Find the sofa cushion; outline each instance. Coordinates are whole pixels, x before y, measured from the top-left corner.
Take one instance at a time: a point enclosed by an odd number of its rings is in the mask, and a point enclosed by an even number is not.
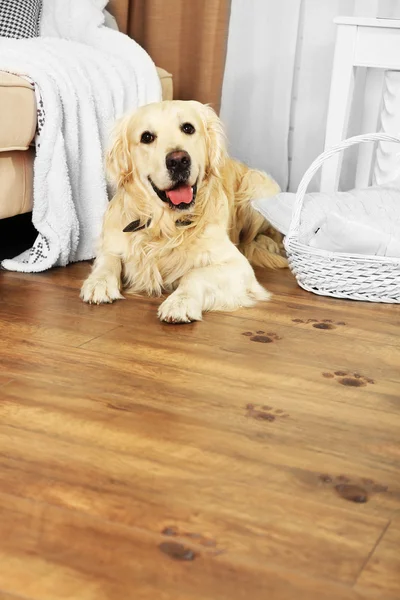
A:
[[[30,38],[39,36],[39,27],[42,4],[42,0],[0,0],[0,36],[10,38]]]
[[[32,199],[34,150],[32,148],[27,151],[21,151],[3,152],[0,156],[0,219],[28,212],[32,210]]]
[[[157,72],[161,83],[162,93],[162,100],[173,100],[173,78],[171,74],[165,70],[161,68],[157,67]]]
[[[26,150],[35,136],[37,117],[35,93],[31,84],[23,78],[1,71],[0,72],[0,152],[15,150]]]

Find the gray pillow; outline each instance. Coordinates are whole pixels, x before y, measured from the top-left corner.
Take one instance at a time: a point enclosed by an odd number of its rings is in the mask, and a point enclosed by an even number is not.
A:
[[[39,36],[39,28],[42,5],[42,0],[0,0],[0,37],[15,38],[30,38]]]
[[[105,9],[104,8],[103,13],[105,17],[105,21],[104,25],[109,28],[119,31],[118,25],[116,19]]]

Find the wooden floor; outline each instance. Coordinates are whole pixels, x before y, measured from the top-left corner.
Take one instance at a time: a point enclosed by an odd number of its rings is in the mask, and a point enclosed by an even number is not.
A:
[[[260,278],[275,295],[270,303],[232,314],[208,314],[203,322],[185,326],[161,325],[156,318],[157,300],[136,297],[108,306],[88,306],[79,301],[78,290],[89,267],[83,264],[42,274],[0,273],[0,600],[313,600],[400,599],[400,306],[345,302],[314,296],[299,289],[288,272],[260,274]]]

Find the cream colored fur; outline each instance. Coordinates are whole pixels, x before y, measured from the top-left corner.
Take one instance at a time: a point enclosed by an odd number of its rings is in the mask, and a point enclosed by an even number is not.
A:
[[[226,151],[223,131],[220,120],[212,109],[195,101],[167,101],[148,105],[125,117],[117,124],[112,146],[107,159],[108,173],[117,190],[106,212],[98,253],[91,273],[83,285],[81,295],[84,301],[96,304],[110,302],[122,298],[121,291],[160,296],[164,291],[172,293],[159,307],[159,319],[169,322],[188,322],[202,319],[202,311],[229,310],[251,306],[257,301],[269,299],[269,293],[257,282],[251,265],[275,268],[286,267],[286,259],[281,256],[281,236],[250,206],[251,199],[275,195],[279,190],[278,185],[265,173],[253,170],[229,158]],[[173,185],[165,163],[166,154],[177,149],[187,151],[191,158],[190,187],[197,182],[198,190],[194,206],[183,212],[161,201],[149,182],[149,176],[158,189],[167,190]],[[144,224],[151,218],[150,227],[130,233],[123,232],[124,227],[138,219]],[[155,141],[149,145],[140,142],[143,131],[150,131],[156,135]],[[182,132],[179,127],[188,121],[196,130],[192,136]],[[176,221],[191,220],[190,225],[178,226]]]

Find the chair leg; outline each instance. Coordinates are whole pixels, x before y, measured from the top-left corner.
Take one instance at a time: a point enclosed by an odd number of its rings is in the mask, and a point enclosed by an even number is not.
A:
[[[366,77],[364,99],[364,108],[361,129],[361,133],[369,133],[378,131],[378,125],[381,108],[384,74],[384,69],[368,68]],[[358,157],[355,183],[356,187],[361,189],[369,186],[370,184],[372,165],[374,154],[374,144],[371,143],[367,144],[361,144],[358,149]]]
[[[350,25],[338,26],[333,67],[327,123],[325,142],[325,150],[342,141],[346,136],[354,84],[354,69],[353,62],[357,27]],[[329,193],[337,190],[341,164],[342,154],[336,154],[322,165],[320,190]]]
[[[380,125],[379,130],[386,133],[398,135],[400,128],[400,114],[398,109],[400,101],[400,71],[389,70],[384,73],[384,80],[382,100],[382,105],[380,113]],[[373,185],[383,185],[394,180],[398,180],[400,176],[399,155],[399,145],[395,143],[385,142],[379,142],[376,149],[372,180]]]

